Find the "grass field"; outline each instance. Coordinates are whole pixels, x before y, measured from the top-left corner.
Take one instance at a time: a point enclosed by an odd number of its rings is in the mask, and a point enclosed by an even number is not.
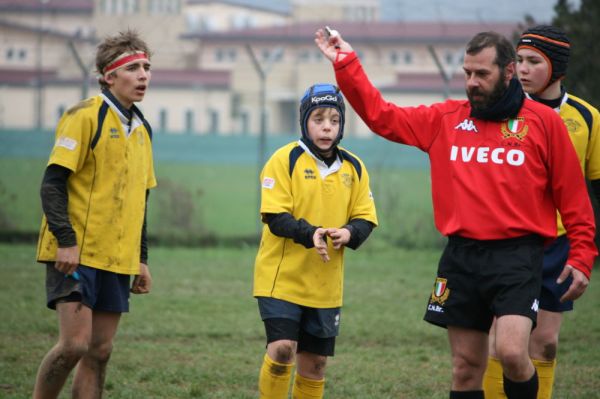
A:
[[[256,380],[264,349],[264,331],[251,293],[254,247],[236,249],[225,248],[202,249],[152,248],[150,257],[155,286],[151,295],[131,297],[131,314],[124,316],[117,338],[107,377],[105,398],[256,398]],[[433,279],[439,254],[437,250],[403,250],[381,247],[368,242],[358,252],[348,251],[347,260],[345,294],[341,331],[334,357],[329,362],[325,397],[331,399],[371,399],[387,398],[436,399],[446,398],[450,379],[449,352],[445,332],[422,321],[422,316]],[[2,245],[0,250],[0,398],[30,398],[37,365],[56,339],[56,321],[54,312],[45,309],[43,268],[33,262],[35,249],[33,245]],[[600,398],[600,348],[600,319],[595,317],[600,299],[600,290],[593,279],[587,293],[577,304],[577,310],[567,315],[561,339],[555,399]]]

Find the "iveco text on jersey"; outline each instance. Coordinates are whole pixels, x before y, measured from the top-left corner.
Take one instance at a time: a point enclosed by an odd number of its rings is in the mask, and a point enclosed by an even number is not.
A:
[[[506,163],[513,166],[519,166],[523,164],[525,160],[525,154],[523,151],[516,149],[511,149],[506,152],[506,148],[501,147],[492,149],[489,147],[465,147],[451,146],[450,160],[457,161],[460,157],[460,160],[466,163],[470,162],[474,160],[479,163],[486,163],[490,162],[497,164],[502,164]]]

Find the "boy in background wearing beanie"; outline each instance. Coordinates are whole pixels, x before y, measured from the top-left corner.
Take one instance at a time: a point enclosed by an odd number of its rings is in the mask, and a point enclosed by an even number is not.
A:
[[[307,89],[300,103],[301,139],[286,145],[277,150],[265,165],[261,175],[261,217],[264,224],[261,241],[255,264],[253,295],[257,298],[260,314],[265,326],[267,341],[267,349],[259,375],[260,398],[288,398],[292,367],[297,365],[291,395],[297,399],[323,397],[327,357],[334,355],[335,339],[339,331],[343,289],[344,247],[356,249],[365,241],[378,222],[366,168],[358,157],[338,146],[343,134],[345,107],[343,97],[336,86],[329,84],[316,84]]]
[[[527,96],[554,109],[564,121],[577,154],[585,177],[590,181],[596,198],[600,201],[600,114],[596,108],[567,92],[561,83],[565,76],[569,60],[570,44],[564,32],[556,27],[540,25],[529,29],[522,34],[517,46],[517,74]],[[563,298],[568,290],[577,288],[583,293],[590,281],[581,271],[565,266],[570,243],[558,212],[558,238],[545,249],[543,265],[543,282],[540,297],[537,325],[530,337],[529,354],[537,370],[539,382],[538,399],[550,399],[552,395],[559,335],[562,319],[562,312],[573,310],[573,300],[567,300]],[[494,343],[495,331],[493,326],[490,332],[490,358],[484,381],[485,396],[487,399],[506,398],[503,388],[502,369],[496,355]]]

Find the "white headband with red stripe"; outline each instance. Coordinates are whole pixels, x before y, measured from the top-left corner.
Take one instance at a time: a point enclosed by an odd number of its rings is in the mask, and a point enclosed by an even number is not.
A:
[[[142,51],[136,51],[132,52],[128,52],[124,53],[117,57],[110,63],[105,67],[103,71],[103,75],[105,76],[115,71],[120,68],[127,66],[140,60],[143,60],[150,64],[150,62],[146,54]]]

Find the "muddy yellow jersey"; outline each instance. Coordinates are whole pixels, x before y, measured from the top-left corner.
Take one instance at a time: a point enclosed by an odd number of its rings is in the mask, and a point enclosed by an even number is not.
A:
[[[337,159],[330,167],[314,157],[302,142],[293,142],[277,150],[266,164],[261,174],[261,214],[290,213],[296,219],[302,218],[314,226],[340,228],[357,217],[377,225],[376,209],[369,185],[369,177],[365,166],[358,157],[341,148]],[[343,293],[344,247],[336,251],[328,240],[330,262],[323,262],[314,248],[308,249],[289,238],[280,237],[273,234],[265,223],[255,265],[253,295],[277,298],[301,305],[317,308],[341,307]]]
[[[568,132],[577,154],[585,177],[589,180],[595,180],[600,179],[600,114],[597,109],[577,97],[570,94],[565,94],[559,109],[557,109],[567,128]],[[558,235],[567,234],[558,214]]]
[[[75,232],[80,251],[80,264],[121,274],[139,274],[141,236],[146,200],[146,190],[156,186],[151,141],[151,132],[140,111],[134,106],[131,121],[123,115],[121,106],[109,95],[103,93],[82,102],[65,113],[59,122],[56,131],[56,139],[48,163],[62,166],[72,171],[67,181],[68,203],[68,216]],[[40,262],[56,260],[57,240],[49,230],[45,216],[42,223],[38,245],[37,258]]]

